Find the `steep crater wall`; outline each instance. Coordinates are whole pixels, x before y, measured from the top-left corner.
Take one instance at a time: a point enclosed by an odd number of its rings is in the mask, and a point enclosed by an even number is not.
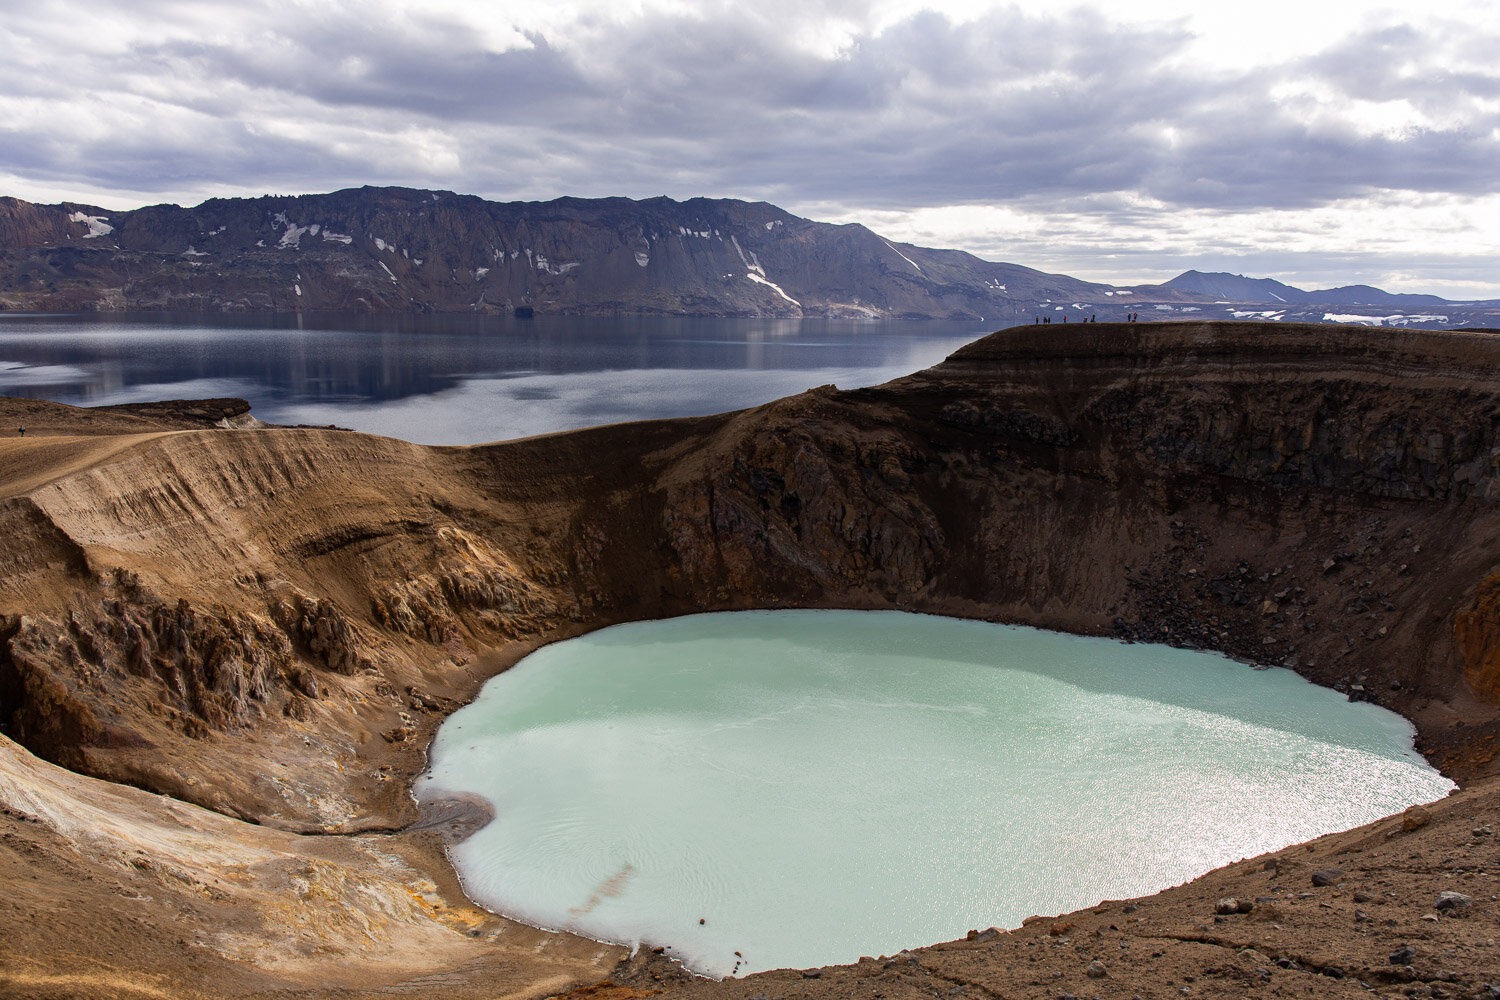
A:
[[[1248,662],[1278,664],[1413,717],[1431,758],[1460,778],[1489,773],[1500,677],[1497,566],[1500,345],[1488,335],[1238,324],[1085,325],[1070,329],[1024,327],[991,335],[930,370],[876,388],[841,393],[830,386],[734,415],[608,427],[474,448],[433,449],[340,432],[273,429],[147,435],[47,476],[33,470],[46,439],[15,443],[6,460],[31,470],[5,505],[10,573],[0,584],[0,716],[14,737],[64,765],[290,829],[345,830],[401,825],[413,817],[404,789],[439,718],[535,644],[622,620],[718,609],[787,606],[904,608],[1219,650]]]

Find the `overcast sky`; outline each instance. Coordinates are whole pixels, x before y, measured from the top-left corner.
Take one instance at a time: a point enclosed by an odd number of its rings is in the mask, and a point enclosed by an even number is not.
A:
[[[599,0],[503,2],[432,0],[3,0],[0,33],[0,193],[40,202],[81,201],[117,210],[166,201],[193,205],[207,197],[320,192],[371,183],[445,189],[506,201],[578,196],[708,196],[766,200],[815,220],[863,222],[889,237],[1116,283],[1163,280],[1189,267],[1271,276],[1307,288],[1358,282],[1460,298],[1500,297],[1500,5],[1491,0],[1398,0],[1393,4],[1316,0],[1215,4],[1206,0],[939,2],[916,0]]]

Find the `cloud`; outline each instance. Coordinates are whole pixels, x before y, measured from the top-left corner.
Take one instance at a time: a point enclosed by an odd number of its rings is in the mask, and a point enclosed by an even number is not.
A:
[[[1260,210],[1215,209],[1163,211],[1160,205],[1125,196],[1100,196],[1059,205],[939,208],[865,215],[862,220],[895,239],[932,246],[948,238],[989,259],[1017,260],[1042,270],[1066,272],[1090,280],[1125,284],[1163,281],[1189,268],[1270,276],[1308,289],[1366,282],[1392,291],[1427,292],[1457,299],[1497,298],[1493,262],[1500,254],[1500,195],[1475,200],[1444,195],[1389,194],[1369,199],[1352,199],[1312,209]]]
[[[1028,216],[1090,215],[1108,230],[1159,230],[1172,214],[1307,211],[1400,193],[1483,199],[1500,188],[1500,73],[1492,59],[1500,29],[1468,4],[1436,0],[1409,17],[1375,14],[1291,36],[1251,35],[1247,11],[1199,13],[1161,0],[1131,18],[1112,7],[972,4],[937,12],[902,0],[873,3],[566,3],[529,7],[393,0],[222,3],[143,0],[129,17],[89,0],[61,0],[12,13],[0,33],[10,57],[0,70],[0,173],[51,191],[71,184],[82,193],[143,192],[188,201],[210,194],[324,190],[364,182],[439,187],[501,199],[663,194],[764,198],[797,210],[909,212],[955,206],[1010,206]]]

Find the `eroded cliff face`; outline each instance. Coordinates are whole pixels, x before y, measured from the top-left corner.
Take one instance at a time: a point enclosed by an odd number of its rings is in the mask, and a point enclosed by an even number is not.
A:
[[[1500,343],[1483,334],[1396,333],[1326,327],[1087,325],[1002,331],[959,352],[939,367],[877,388],[842,393],[830,386],[738,414],[610,427],[473,448],[427,448],[344,432],[277,428],[192,430],[170,411],[120,416],[95,434],[60,408],[28,417],[33,434],[1,440],[0,719],[12,740],[65,767],[292,832],[351,833],[404,827],[416,817],[407,790],[434,726],[486,678],[540,643],[617,621],[717,609],[782,606],[903,608],[1215,649],[1253,663],[1275,663],[1412,716],[1431,758],[1465,781],[1490,775],[1500,689],[1500,555]]]
[[[400,825],[412,818],[404,781],[419,764],[422,726],[472,691],[475,650],[545,633],[577,603],[516,563],[501,507],[468,493],[439,454],[394,441],[347,434],[224,430],[194,434],[142,435],[88,454],[83,468],[6,503],[15,543],[0,594],[6,605],[0,666],[0,702],[11,735],[37,753],[73,769],[159,791],[233,815],[294,829],[343,830]],[[33,434],[13,442],[12,462],[25,466],[67,440]],[[372,768],[362,762],[371,743],[403,748],[410,764]],[[463,501],[486,510],[483,536],[443,512]]]

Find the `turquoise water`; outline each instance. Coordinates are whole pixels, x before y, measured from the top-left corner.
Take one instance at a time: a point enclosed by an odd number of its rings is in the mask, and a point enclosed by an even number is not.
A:
[[[1232,861],[1371,820],[1444,795],[1453,786],[1414,753],[1410,724],[1392,713],[1312,685],[1287,670],[1257,670],[1211,654],[895,612],[774,611],[715,614],[619,626],[542,649],[488,684],[478,699],[442,725],[418,798],[471,792],[493,803],[497,818],[452,853],[471,898],[532,924],[629,944],[663,945],[694,969],[712,975],[843,962],[961,936],[967,931],[1160,890]]]

